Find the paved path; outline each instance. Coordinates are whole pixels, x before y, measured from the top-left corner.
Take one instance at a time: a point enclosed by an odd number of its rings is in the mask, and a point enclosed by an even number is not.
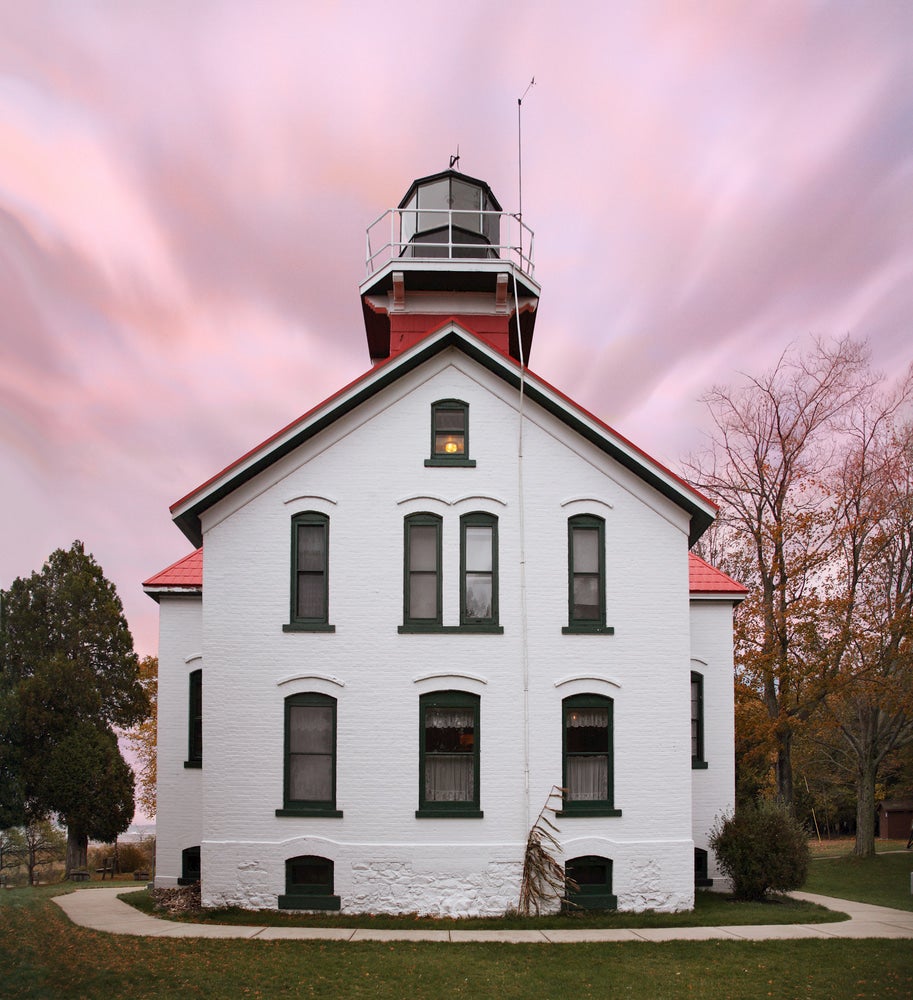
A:
[[[181,923],[147,915],[118,899],[119,894],[132,890],[117,887],[85,889],[53,898],[74,923],[96,930],[112,933],[175,938],[225,938],[271,940],[407,941],[545,943],[699,940],[721,939],[745,941],[810,938],[913,938],[913,912],[837,899],[806,893],[793,893],[796,898],[818,903],[849,914],[852,919],[838,923],[623,929],[580,929],[489,931],[455,930],[375,930],[367,929],[243,926]]]

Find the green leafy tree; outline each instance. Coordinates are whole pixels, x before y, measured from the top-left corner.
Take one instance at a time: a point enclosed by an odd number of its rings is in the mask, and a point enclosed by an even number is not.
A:
[[[148,698],[138,679],[138,663],[119,597],[93,557],[78,540],[67,550],[54,551],[40,572],[15,580],[3,597],[3,617],[0,626],[0,723],[4,724],[3,743],[8,744],[2,781],[17,794],[15,810],[32,821],[56,814],[68,829],[67,870],[85,867],[88,836],[111,840],[128,826],[133,812],[132,776],[117,747],[115,730],[132,727],[148,713]]]

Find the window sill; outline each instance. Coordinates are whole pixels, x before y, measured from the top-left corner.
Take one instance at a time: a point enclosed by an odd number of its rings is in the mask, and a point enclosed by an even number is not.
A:
[[[459,809],[446,809],[425,808],[416,810],[415,815],[416,818],[431,818],[438,819],[443,818],[447,819],[454,818],[483,818],[484,812],[480,810],[471,808]]]
[[[340,810],[323,808],[307,807],[287,807],[280,809],[276,809],[274,814],[278,817],[316,817],[339,818],[343,817],[343,812]]]
[[[336,895],[316,895],[304,894],[300,895],[284,894],[278,897],[277,909],[296,910],[313,910],[340,911],[340,897]]]
[[[398,626],[398,634],[504,634],[504,626],[483,623],[449,626],[433,623],[426,624],[414,623],[410,623]]]
[[[437,457],[423,460],[425,467],[457,467],[472,468],[476,467],[476,461],[471,459]]]
[[[693,770],[703,770],[708,769],[709,765],[706,761],[693,758],[692,761],[692,766],[691,764]]]
[[[293,622],[282,625],[282,632],[317,632],[334,633],[336,629],[335,625],[326,623],[315,623]]]
[[[614,635],[614,627],[594,624],[585,624],[579,623],[562,627],[562,634],[568,635],[573,634],[606,635]]]
[[[556,812],[555,816],[562,817],[584,817],[588,816],[605,817],[617,817],[622,815],[622,810],[604,806],[595,806],[587,808],[574,807],[572,806]]]
[[[202,769],[202,760],[188,760],[184,761],[183,766],[186,769]]]
[[[581,909],[588,910],[617,910],[617,896],[613,894],[601,893],[582,894],[578,893],[569,893],[567,897],[565,912]]]

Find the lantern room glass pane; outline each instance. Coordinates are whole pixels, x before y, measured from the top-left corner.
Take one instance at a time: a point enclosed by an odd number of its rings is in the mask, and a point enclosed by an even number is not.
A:
[[[412,240],[417,228],[417,194],[413,193],[409,200],[401,211],[401,243],[407,243]]]
[[[417,230],[421,232],[438,227],[447,227],[448,221],[449,179],[433,181],[418,188],[418,215]],[[438,241],[447,243],[446,231]],[[440,209],[433,212],[429,209]]]
[[[478,187],[454,178],[451,183],[451,196],[452,208],[455,213],[453,217],[453,224],[462,228],[481,233],[482,229],[481,218],[479,211],[481,200],[481,191]]]

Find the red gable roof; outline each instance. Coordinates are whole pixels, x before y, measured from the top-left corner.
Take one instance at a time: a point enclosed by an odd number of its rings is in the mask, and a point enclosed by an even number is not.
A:
[[[144,582],[143,587],[150,590],[202,589],[203,549],[200,547]],[[689,553],[689,587],[692,594],[700,593],[722,595],[732,595],[733,599],[742,600],[748,593],[746,588],[693,553]]]
[[[439,352],[455,346],[509,383],[520,385],[520,372],[525,372],[524,395],[547,409],[685,510],[691,518],[689,544],[693,544],[714,519],[717,505],[680,477],[528,368],[521,367],[511,356],[501,354],[466,328],[457,317],[449,317],[406,352],[387,358],[254,448],[171,506],[172,518],[194,545],[202,542],[200,513],[336,420],[341,415],[383,389]]]
[[[711,565],[693,553],[689,553],[689,589],[692,594],[700,594],[732,595],[733,599],[742,600],[747,596],[748,592],[744,586]]]
[[[202,589],[203,561],[203,549],[200,547],[142,583],[142,587],[149,589]]]

